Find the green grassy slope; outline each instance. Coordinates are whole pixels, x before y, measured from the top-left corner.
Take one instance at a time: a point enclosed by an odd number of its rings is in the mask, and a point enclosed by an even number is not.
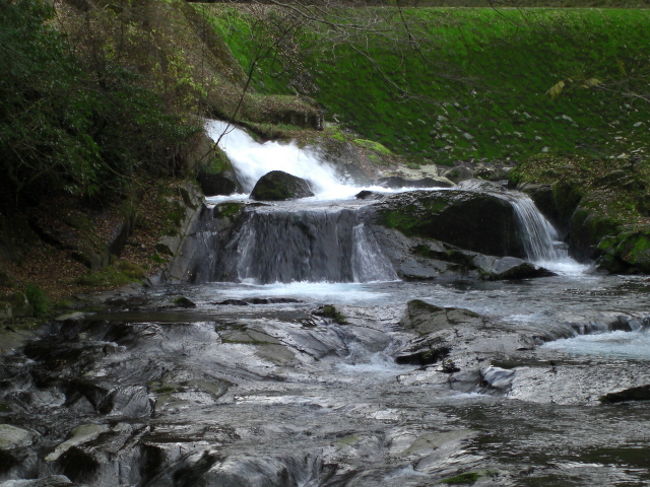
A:
[[[351,24],[373,22],[372,30],[335,30],[322,24],[307,26],[297,37],[299,55],[275,58],[260,64],[255,82],[256,89],[267,92],[287,92],[289,83],[311,90],[311,94],[327,108],[329,118],[338,119],[367,138],[379,141],[394,151],[443,164],[472,159],[524,159],[540,153],[579,154],[602,157],[649,145],[650,137],[646,122],[650,119],[650,103],[644,98],[650,91],[650,9],[492,9],[412,8],[403,10],[408,32],[395,9],[346,9],[337,16]],[[247,66],[254,52],[250,18],[233,10],[214,8],[210,17],[243,66]],[[285,64],[288,58],[301,69],[300,73]],[[279,62],[284,59],[286,71],[281,71]]]

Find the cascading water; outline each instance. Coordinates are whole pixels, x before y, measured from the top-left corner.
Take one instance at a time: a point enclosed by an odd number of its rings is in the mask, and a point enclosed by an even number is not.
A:
[[[310,181],[318,199],[343,199],[353,197],[359,189],[342,181],[341,177],[334,168],[321,160],[314,151],[300,148],[295,143],[282,143],[271,141],[264,143],[257,142],[244,131],[225,122],[211,120],[206,123],[207,134],[214,140],[219,142],[219,146],[227,153],[233,164],[238,180],[245,192],[250,193],[258,179],[271,171],[280,170]]]
[[[374,237],[359,220],[356,211],[349,209],[299,209],[289,208],[262,208],[247,213],[241,227],[226,245],[221,253],[220,263],[217,267],[216,280],[254,281],[261,283],[304,281],[353,282],[387,281],[398,279],[390,263],[382,253]]]
[[[532,261],[554,261],[566,257],[558,248],[558,236],[557,232],[550,222],[541,214],[530,197],[521,193],[515,197],[511,194],[509,200],[516,214],[520,229],[523,244],[528,259]]]
[[[216,278],[230,280],[256,280],[263,283],[305,280],[318,280],[348,282],[361,282],[396,279],[395,272],[381,250],[370,230],[352,217],[353,210],[337,211],[318,209],[301,210],[300,203],[295,202],[299,208],[271,207],[263,211],[251,211],[232,241],[225,247]],[[350,201],[362,188],[391,193],[415,188],[392,189],[356,186],[347,181],[330,165],[321,159],[316,152],[290,143],[271,142],[259,143],[242,130],[224,122],[211,120],[206,123],[207,132],[228,155],[232,162],[239,181],[245,191],[251,191],[258,179],[270,171],[281,170],[310,181],[317,195],[308,201]],[[550,222],[540,213],[531,199],[525,194],[505,191],[494,194],[505,199],[513,206],[519,225],[519,233],[528,259],[557,272],[574,274],[583,272],[588,268],[571,259]],[[472,191],[485,191],[484,187],[469,185],[466,189]],[[236,195],[243,199],[247,195]]]
[[[573,274],[581,274],[587,271],[591,266],[582,264],[577,262],[569,256],[567,247],[559,238],[558,232],[548,220],[538,209],[530,197],[526,194],[515,192],[509,192],[506,196],[514,209],[519,226],[520,235],[528,260],[534,262],[555,272]]]
[[[393,270],[381,251],[382,233],[364,217],[368,202],[304,200],[271,204],[205,206],[192,233],[196,245],[183,249],[179,270],[189,270],[195,282],[156,287],[130,294],[124,290],[87,301],[88,309],[52,320],[24,346],[14,348],[16,333],[7,326],[0,344],[9,347],[0,367],[0,485],[174,486],[178,485],[396,487],[474,482],[478,485],[541,486],[648,485],[649,412],[647,407],[650,379],[650,283],[646,276],[564,275],[518,283],[482,280],[373,282],[395,279]],[[554,233],[527,199],[519,194],[500,192],[521,215],[522,234],[532,259],[562,258],[561,249],[552,254]],[[237,283],[248,278],[268,284]]]

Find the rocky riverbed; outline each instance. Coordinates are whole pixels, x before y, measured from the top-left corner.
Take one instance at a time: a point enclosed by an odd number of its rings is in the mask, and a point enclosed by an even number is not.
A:
[[[40,338],[3,359],[1,404],[3,485],[280,486],[387,485],[644,485],[650,478],[643,450],[648,447],[648,414],[641,399],[648,398],[650,354],[630,359],[603,351],[584,353],[562,351],[549,345],[594,334],[633,346],[650,324],[647,278],[621,278],[588,274],[512,282],[455,281],[446,283],[406,282],[329,284],[307,283],[256,285],[235,284],[173,285],[139,293],[96,297],[95,312],[65,316],[45,327]],[[11,479],[47,478],[37,483]]]

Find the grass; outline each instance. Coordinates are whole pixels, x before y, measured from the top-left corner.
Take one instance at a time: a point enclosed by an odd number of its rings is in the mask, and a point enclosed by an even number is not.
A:
[[[334,306],[328,304],[320,307],[315,313],[318,317],[319,316],[330,319],[339,324],[344,325],[348,323],[344,315]]]
[[[344,9],[338,18],[356,24],[374,20],[376,33],[350,30],[343,40],[321,25],[308,25],[296,40],[300,49],[292,79],[308,76],[314,88],[310,93],[326,108],[328,116],[342,121],[348,127],[393,152],[447,165],[459,160],[521,160],[541,153],[601,156],[616,154],[632,145],[647,147],[650,143],[650,133],[645,125],[650,117],[650,103],[630,94],[647,94],[650,77],[650,60],[646,46],[650,44],[650,9],[582,9],[406,8],[403,12],[416,43],[410,43],[395,9]],[[253,39],[244,25],[250,26],[253,19],[231,9],[219,10],[211,19],[244,67],[251,59]],[[266,92],[286,93],[292,66],[285,65],[286,71],[275,77],[273,69],[261,69],[258,84]]]
[[[243,70],[247,73],[252,69],[253,75],[252,80],[253,88],[260,93],[269,94],[291,94],[288,85],[288,80],[283,67],[278,58],[273,55],[269,56],[262,56],[269,46],[272,23],[258,23],[250,16],[243,13],[237,8],[220,5],[195,4],[195,8],[200,12],[213,28],[216,33],[226,40],[234,58],[238,61]]]
[[[237,215],[241,212],[245,205],[238,203],[234,203],[228,202],[230,203],[222,203],[216,207],[216,211],[219,217],[227,218],[231,218]]]

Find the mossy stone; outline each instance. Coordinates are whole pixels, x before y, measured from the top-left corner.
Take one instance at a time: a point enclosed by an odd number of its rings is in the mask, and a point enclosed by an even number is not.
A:
[[[314,195],[311,189],[309,182],[305,180],[282,171],[271,171],[262,177],[256,184],[251,194],[251,198],[260,201],[278,201],[308,197]]]
[[[638,273],[650,273],[650,231],[643,232],[626,232],[619,234],[605,237],[599,243],[597,248],[603,253],[598,260],[598,265],[602,268],[611,272]]]
[[[405,193],[391,197],[385,201],[377,204],[379,211],[378,223],[397,230],[408,236],[423,237],[447,242],[462,248],[490,255],[524,257],[525,252],[518,236],[518,225],[514,210],[508,201],[489,194],[466,191],[451,190],[440,192],[419,192]]]

